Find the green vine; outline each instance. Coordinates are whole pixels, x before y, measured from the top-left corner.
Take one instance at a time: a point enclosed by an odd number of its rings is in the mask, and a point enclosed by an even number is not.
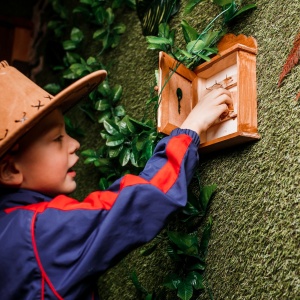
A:
[[[55,13],[48,25],[54,31],[55,39],[59,42],[63,55],[59,63],[52,67],[58,78],[58,82],[49,84],[44,88],[54,95],[71,82],[99,69],[107,69],[102,62],[103,55],[119,45],[121,36],[126,30],[125,24],[116,22],[126,6],[135,10],[134,0],[79,0],[79,4],[70,12],[62,4],[61,0],[49,0]],[[122,95],[122,88],[119,84],[112,85],[109,81],[109,74],[107,78],[95,91],[90,94],[88,103],[80,107],[91,120],[99,124],[102,143],[95,149],[84,149],[81,154],[85,157],[85,164],[93,164],[101,174],[99,185],[100,189],[106,189],[114,180],[127,173],[139,173],[143,168],[153,152],[154,147],[163,136],[157,132],[155,122],[144,118],[140,121],[129,116],[121,103]],[[188,300],[192,298],[195,293],[199,294],[205,290],[212,296],[204,275],[206,264],[205,262],[212,225],[212,219],[206,217],[210,201],[216,189],[216,185],[201,187],[198,178],[199,196],[189,190],[187,206],[176,215],[179,222],[184,224],[184,230],[173,229],[169,228],[162,234],[157,237],[153,247],[143,249],[141,255],[149,255],[164,241],[168,241],[167,253],[174,264],[172,272],[166,275],[159,291],[148,292],[139,281],[136,273],[132,272],[131,277],[134,284],[143,297],[148,300],[165,299],[169,290],[176,293],[178,298]],[[179,10],[179,1],[152,1],[149,7],[146,1],[137,0],[139,18],[143,20],[142,25],[147,27],[144,32],[149,32],[157,28],[158,32],[156,36],[147,36],[148,48],[167,52],[177,60],[190,68],[194,67],[200,63],[209,60],[211,55],[217,53],[216,42],[226,33],[228,24],[235,18],[246,11],[256,6],[252,4],[241,8],[241,1],[227,0],[213,0],[222,10],[199,34],[197,29],[190,26],[185,19],[181,21],[182,32],[186,43],[186,49],[181,49],[175,45],[175,30],[170,28],[166,22],[170,16]],[[84,51],[86,40],[94,40],[98,47],[97,55],[86,58],[81,55]],[[67,129],[70,134],[80,136],[84,134],[70,119],[66,118]],[[146,103],[147,107],[152,104],[156,112],[159,103],[160,95],[152,94]],[[185,14],[190,13],[201,0],[190,0],[185,8]],[[157,5],[163,7],[164,18],[155,15]],[[197,228],[207,219],[200,240]],[[85,27],[87,23],[93,32],[90,36],[86,36]],[[144,19],[143,13],[147,14]]]

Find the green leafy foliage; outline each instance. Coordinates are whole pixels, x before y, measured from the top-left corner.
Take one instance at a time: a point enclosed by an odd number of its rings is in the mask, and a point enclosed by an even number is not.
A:
[[[169,19],[172,15],[176,14],[179,9],[180,0],[136,0],[137,13],[141,23],[143,35],[147,36],[148,35],[152,35],[157,34],[159,24],[163,23],[167,23]]]
[[[206,265],[206,259],[212,226],[212,218],[208,217],[205,223],[204,222],[208,209],[209,204],[216,190],[216,185],[208,185],[201,188],[198,196],[189,191],[187,204],[178,214],[178,220],[186,224],[196,219],[204,226],[197,225],[197,229],[203,226],[202,235],[199,235],[198,230],[189,230],[190,226],[186,226],[186,232],[175,230],[167,230],[164,235],[159,235],[154,243],[149,247],[145,247],[140,252],[142,256],[151,255],[157,249],[158,245],[167,240],[168,244],[165,250],[168,255],[174,263],[174,269],[167,274],[162,284],[165,288],[173,291],[177,291],[177,298],[187,300],[192,298],[196,289],[198,294],[204,291],[206,287],[204,283],[204,273]],[[161,296],[154,299],[164,299],[164,296]]]
[[[63,49],[67,51],[76,49],[80,44],[84,37],[84,36],[81,30],[75,27],[73,27],[71,32],[69,40],[65,40],[63,43]]]
[[[107,188],[112,181],[125,174],[130,172],[135,173],[139,172],[144,166],[153,153],[154,147],[160,136],[153,123],[149,121],[141,122],[134,119],[127,115],[125,109],[120,103],[123,88],[119,85],[110,86],[108,80],[104,80],[94,92],[89,95],[94,104],[94,108],[97,112],[98,123],[102,124],[104,128],[100,131],[101,139],[103,144],[100,152],[94,151],[90,149],[81,153],[86,157],[85,164],[91,163],[98,167],[101,174],[105,175],[106,180],[100,179],[100,188]],[[106,159],[110,162],[108,166]]]
[[[181,49],[176,46],[174,40],[175,34],[174,30],[170,30],[169,26],[164,22],[160,23],[157,36],[147,36],[146,39],[149,44],[148,49],[163,51],[168,53],[181,63],[185,64],[189,68],[193,68],[205,61],[209,61],[211,56],[211,55],[219,53],[216,47],[217,43],[227,30],[227,24],[231,22],[236,17],[256,7],[256,4],[251,4],[241,7],[241,1],[229,0],[212,0],[215,4],[221,7],[222,11],[199,33],[197,29],[190,26],[186,20],[182,20],[181,23],[182,32],[186,43],[186,49]],[[196,5],[204,0],[190,0],[185,7],[184,11],[185,15],[189,13],[194,9]],[[166,31],[166,34],[161,34]],[[217,21],[221,19],[221,22]]]
[[[62,5],[60,0],[49,0],[55,13],[55,16],[48,23],[48,28],[52,30],[57,38],[58,38],[62,37],[64,32],[67,27],[67,20],[69,16],[67,8],[63,5]]]
[[[80,107],[92,121],[99,124],[99,140],[95,140],[95,149],[88,149],[81,151],[85,164],[91,164],[96,167],[100,174],[99,189],[106,189],[114,180],[127,173],[139,173],[153,153],[154,146],[162,136],[157,133],[155,124],[147,120],[139,121],[132,118],[128,115],[121,103],[123,88],[118,84],[110,85],[109,77],[94,91],[89,96],[89,103]],[[151,255],[163,242],[168,244],[165,250],[175,264],[172,271],[166,275],[160,292],[149,292],[139,281],[135,271],[131,277],[136,288],[147,300],[164,299],[168,290],[176,291],[178,299],[191,299],[196,292],[200,293],[205,290],[204,279],[205,263],[212,226],[212,219],[208,218],[200,235],[198,231],[199,223],[203,223],[212,197],[216,189],[215,185],[202,187],[197,195],[189,190],[187,204],[177,215],[180,222],[185,225],[185,230],[169,229],[165,233],[158,236],[155,243],[150,247],[140,250],[143,256]],[[105,68],[101,61],[101,55],[104,50],[109,50],[117,46],[121,35],[126,29],[125,24],[115,23],[118,15],[124,6],[135,7],[134,0],[80,0],[80,4],[72,12],[81,17],[94,28],[92,39],[101,46],[98,56],[85,58],[81,54],[85,34],[78,24],[75,26],[67,22],[68,11],[60,4],[60,0],[50,0],[57,15],[48,25],[54,30],[56,38],[61,39],[62,49],[65,51],[60,64],[55,66],[54,70],[61,73],[59,83],[47,84],[47,90],[51,93],[56,94],[70,81],[75,80],[96,70]],[[161,1],[137,1],[138,12],[143,18],[146,30],[150,29],[152,36],[147,36],[148,49],[162,50],[169,53],[180,62],[192,67],[202,60],[208,60],[211,54],[218,53],[215,44],[225,31],[224,24],[246,11],[253,8],[253,5],[242,7],[236,5],[236,1],[213,1],[222,8],[222,12],[201,32],[189,25],[185,19],[180,23],[186,44],[186,49],[180,49],[175,46],[175,31],[166,23],[170,16],[177,12],[179,5],[179,1]],[[82,136],[83,133],[74,122],[67,118],[65,120],[68,133],[74,136]],[[214,21],[222,16],[224,17],[223,28],[213,28]],[[156,109],[160,97],[156,95],[147,100],[147,105],[154,103]],[[190,11],[201,1],[189,1]],[[157,37],[151,30],[157,31]],[[71,34],[66,34],[69,28]]]
[[[120,39],[120,35],[124,33],[127,27],[122,23],[115,24],[115,16],[116,18],[115,10],[119,8],[124,4],[128,5],[134,9],[134,2],[131,0],[124,1],[120,0],[114,0],[112,4],[108,1],[88,0],[80,0],[81,4],[74,9],[72,13],[76,13],[80,14],[88,20],[97,27],[93,34],[93,39],[102,43],[102,48],[100,53],[110,48],[115,48],[119,43]]]

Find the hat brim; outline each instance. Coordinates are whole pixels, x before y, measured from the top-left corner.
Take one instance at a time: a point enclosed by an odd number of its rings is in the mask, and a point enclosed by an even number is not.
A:
[[[54,96],[49,95],[50,101],[44,106],[40,109],[32,116],[21,126],[11,135],[7,138],[0,148],[0,158],[18,141],[18,139],[26,133],[37,124],[48,114],[52,111],[58,108],[65,112],[90,93],[104,80],[107,74],[106,70],[100,70],[89,74],[73,83]]]

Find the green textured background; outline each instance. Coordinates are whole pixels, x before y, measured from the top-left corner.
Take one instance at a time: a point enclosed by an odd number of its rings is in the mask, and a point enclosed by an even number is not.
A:
[[[218,188],[209,211],[214,221],[212,236],[209,248],[207,275],[214,299],[282,299],[295,300],[300,299],[299,265],[300,261],[299,242],[300,188],[299,184],[300,144],[299,136],[300,120],[300,103],[293,101],[300,88],[300,65],[294,68],[284,81],[281,88],[276,87],[282,67],[292,47],[295,36],[300,30],[300,0],[271,1],[263,0],[244,1],[244,4],[255,2],[259,8],[238,21],[229,31],[236,34],[253,35],[258,41],[257,70],[258,108],[258,128],[262,139],[255,143],[216,153],[208,158],[202,158],[199,168],[203,185],[216,183]],[[122,18],[128,29],[122,38],[119,47],[107,55],[105,64],[112,63],[110,78],[111,84],[121,84],[124,90],[123,102],[129,115],[139,118],[143,115],[145,106],[154,78],[154,72],[158,64],[158,54],[147,49],[145,38],[141,34],[140,24],[134,11],[126,11]],[[170,267],[170,261],[164,252],[159,250],[147,258],[139,256],[138,249],[100,278],[99,287],[102,300],[121,300],[139,299],[129,276],[130,271],[136,270],[142,284],[150,290],[155,289],[161,282],[163,276]],[[78,167],[79,188],[74,196],[81,199],[89,192],[97,187],[98,175],[92,167],[86,166],[81,162]],[[213,5],[205,2],[201,4],[186,18],[190,24],[201,30],[220,10]],[[74,109],[70,114],[88,133],[87,137],[81,140],[82,148],[96,147],[100,143],[99,128],[95,124],[94,129],[78,110]],[[182,39],[180,21],[183,17],[181,10],[171,22],[171,26],[178,29],[178,40]],[[95,56],[99,50],[96,44],[87,45],[85,54]],[[39,79],[41,83],[48,80],[47,76]],[[207,294],[196,299],[209,299]],[[181,1],[183,6],[188,1]]]
[[[201,162],[199,167],[203,184],[217,184],[218,188],[210,209],[214,222],[212,236],[209,248],[207,275],[215,299],[300,299],[299,264],[300,260],[299,243],[300,188],[299,184],[300,142],[299,136],[300,120],[300,104],[293,101],[300,88],[300,66],[295,67],[279,89],[277,83],[281,69],[292,47],[295,36],[300,30],[300,2],[294,0],[278,1],[256,0],[243,3],[257,3],[258,9],[241,19],[230,31],[237,34],[253,35],[258,41],[257,70],[258,108],[258,123],[261,140],[256,143],[235,148],[223,153],[219,152]],[[130,30],[123,36],[121,46],[107,58],[114,61],[114,65],[111,80],[122,85],[124,89],[124,101],[127,111],[135,116],[141,116],[153,79],[153,73],[158,61],[158,56],[146,48],[146,44],[141,32],[138,20],[133,12],[128,12],[124,17],[124,21]],[[127,274],[135,268],[143,285],[152,290],[160,283],[162,274],[168,269],[168,258],[160,252],[147,258],[141,258],[137,250],[105,275],[100,281],[101,299],[138,299],[134,288]],[[186,19],[200,30],[218,11],[211,3],[201,3]],[[171,22],[172,26],[178,28],[178,36],[181,36],[180,21],[183,17],[180,12]],[[207,294],[198,299],[208,299]]]
[[[258,9],[241,19],[230,31],[237,34],[253,35],[258,41],[257,70],[258,106],[258,123],[261,140],[253,144],[237,147],[223,153],[219,152],[208,158],[203,159],[199,167],[203,184],[217,184],[218,188],[209,212],[214,221],[212,236],[209,248],[208,265],[206,273],[215,299],[300,299],[299,264],[300,260],[299,243],[300,188],[299,184],[300,144],[299,134],[300,122],[300,104],[293,101],[300,88],[300,66],[295,67],[284,81],[281,88],[276,87],[282,67],[292,47],[295,36],[300,30],[300,2],[294,0],[278,1],[256,0]],[[124,13],[123,20],[129,29],[124,35],[120,46],[108,55],[107,61],[114,61],[110,78],[111,82],[121,84],[124,89],[123,102],[129,114],[136,117],[143,116],[145,102],[149,96],[149,91],[154,79],[154,71],[157,67],[158,54],[146,49],[147,45],[141,33],[139,22],[134,12]],[[100,279],[100,289],[103,300],[125,299],[139,299],[128,274],[135,269],[142,284],[150,290],[155,289],[161,282],[163,274],[168,270],[170,262],[164,253],[159,251],[147,258],[141,258],[137,250]],[[201,3],[186,19],[200,31],[219,10],[210,3]],[[181,37],[180,21],[183,17],[181,11],[171,22],[172,27],[178,28],[177,38]],[[90,181],[82,179],[86,184],[81,187],[78,195],[82,196],[92,188]],[[83,177],[90,176],[82,169],[79,175]],[[87,143],[91,145],[95,143],[93,135]],[[208,299],[208,295],[203,295],[197,299]],[[243,1],[250,4],[255,1]]]

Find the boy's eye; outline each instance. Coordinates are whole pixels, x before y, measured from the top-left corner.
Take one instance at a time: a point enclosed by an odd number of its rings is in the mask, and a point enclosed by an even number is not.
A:
[[[54,139],[54,141],[59,142],[61,142],[63,138],[63,135],[62,135],[58,136],[58,137]]]

